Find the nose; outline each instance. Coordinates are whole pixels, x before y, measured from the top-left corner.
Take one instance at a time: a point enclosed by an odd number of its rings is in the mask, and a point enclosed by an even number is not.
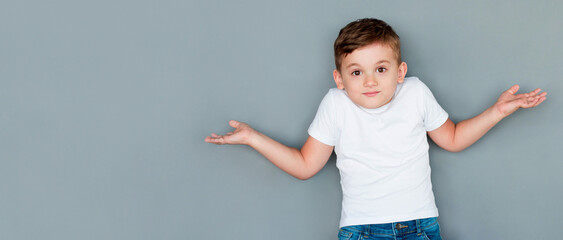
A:
[[[368,75],[368,77],[367,75],[364,81],[364,86],[367,87],[373,87],[378,85],[378,83],[375,77],[373,76]]]

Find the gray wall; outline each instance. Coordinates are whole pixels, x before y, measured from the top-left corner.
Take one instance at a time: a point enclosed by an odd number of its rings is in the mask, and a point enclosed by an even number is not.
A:
[[[1,1],[0,6],[0,239],[335,239],[339,221],[341,193],[334,157],[319,174],[307,181],[296,180],[278,169],[251,149],[243,146],[215,146],[202,141],[208,133],[230,131],[226,121],[233,119],[244,121],[289,146],[300,147],[308,135],[306,131],[324,94],[332,87],[332,44],[340,28],[352,20],[365,17],[378,17],[390,23],[402,38],[404,59],[409,65],[408,75],[421,77],[455,121],[474,116],[491,105],[500,93],[517,82],[527,91],[539,87],[549,91],[548,100],[539,107],[520,111],[505,120],[475,145],[460,153],[450,153],[431,145],[434,187],[445,239],[556,239],[560,234],[563,220],[562,197],[562,90],[562,3],[558,1],[335,1],[132,1],[57,1]]]

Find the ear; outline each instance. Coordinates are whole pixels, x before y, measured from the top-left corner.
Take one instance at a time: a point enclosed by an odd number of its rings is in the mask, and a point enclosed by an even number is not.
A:
[[[338,89],[344,90],[344,86],[341,74],[339,72],[336,68],[333,72],[333,77]]]
[[[403,83],[406,75],[407,71],[408,68],[406,63],[404,62],[403,62],[399,65],[398,74],[398,78],[397,82],[399,83]]]

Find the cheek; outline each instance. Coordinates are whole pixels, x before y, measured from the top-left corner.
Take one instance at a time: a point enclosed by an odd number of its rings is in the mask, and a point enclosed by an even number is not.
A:
[[[354,81],[349,80],[346,80],[342,81],[342,86],[347,89],[355,88],[356,83],[355,85],[354,82]]]
[[[349,84],[348,88],[355,92],[361,92],[363,89],[364,88],[363,83],[356,82],[355,84]]]
[[[397,84],[394,82],[387,82],[384,87],[387,91],[386,92],[393,94],[394,94],[395,90],[396,90]]]

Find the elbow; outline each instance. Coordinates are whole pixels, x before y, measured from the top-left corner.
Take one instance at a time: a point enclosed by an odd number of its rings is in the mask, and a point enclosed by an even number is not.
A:
[[[442,148],[447,151],[455,153],[463,151],[466,147],[462,146],[457,146],[453,145],[451,146],[443,146]]]
[[[292,176],[300,180],[304,181],[309,179],[313,177],[315,175],[313,174],[297,174]]]
[[[438,146],[447,151],[457,153],[455,152],[460,152],[467,148],[468,146],[467,147],[464,143],[456,141],[453,139],[449,140],[451,141],[443,142],[444,141],[439,142],[435,142]]]
[[[313,177],[319,171],[315,171],[311,169],[304,168],[300,171],[295,173],[296,174],[290,174],[294,177],[300,180],[304,181],[309,179]]]
[[[294,169],[293,170],[290,174],[291,175],[296,178],[303,181],[307,180],[313,177],[320,169],[317,169],[304,159],[303,160],[299,166]]]
[[[450,152],[451,152],[455,153],[460,152],[464,150],[463,148],[452,148],[450,149],[444,149],[446,150]]]

